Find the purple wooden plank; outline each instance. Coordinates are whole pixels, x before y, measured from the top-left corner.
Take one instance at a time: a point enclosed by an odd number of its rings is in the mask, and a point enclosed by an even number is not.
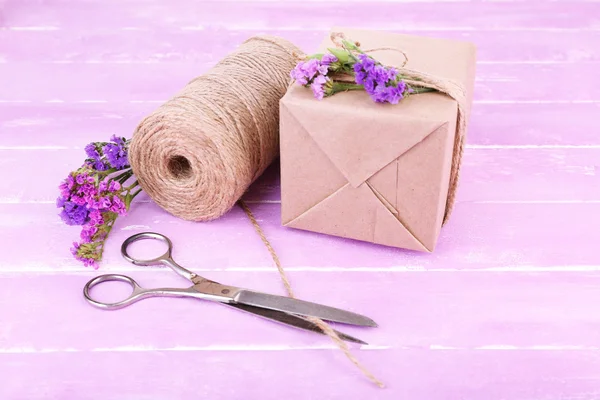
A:
[[[308,350],[302,351],[146,352],[8,354],[0,356],[0,367],[4,367],[3,384],[0,388],[2,398],[57,399],[75,398],[84,400],[125,399],[241,399],[287,399],[294,400],[318,398],[327,400],[345,398],[368,399],[451,399],[522,400],[541,399],[556,400],[571,399],[594,400],[600,396],[598,371],[600,367],[600,351],[468,351],[410,349],[406,350],[367,351],[359,352],[358,357],[389,385],[383,391],[370,384],[353,368],[339,351]]]
[[[202,64],[179,63],[133,64],[57,64],[15,63],[0,64],[0,84],[4,90],[0,98],[0,102],[21,101],[39,102],[59,99],[66,102],[89,101],[119,102],[140,101],[165,101],[178,91],[194,77],[201,74],[215,63],[210,61]],[[520,101],[599,101],[596,86],[588,84],[597,76],[597,63],[588,64],[523,64],[515,65],[493,64],[481,64],[477,66],[477,74],[474,97],[475,102]],[[580,78],[569,83],[569,90],[557,90],[556,85],[566,76],[576,76]],[[37,84],[24,87],[22,82],[26,80]],[[51,75],[54,79],[40,79]]]
[[[253,208],[266,234],[279,254],[285,267],[300,269],[362,268],[367,269],[479,270],[492,268],[509,269],[560,269],[571,268],[596,269],[600,263],[600,256],[596,250],[597,238],[596,228],[600,223],[600,203],[570,204],[458,203],[451,221],[443,230],[436,250],[433,254],[419,253],[281,227],[280,222],[280,204],[252,204]],[[271,259],[243,213],[237,208],[222,218],[209,223],[195,223],[182,221],[167,214],[153,203],[139,203],[127,217],[118,221],[107,245],[104,267],[109,270],[126,267],[117,251],[125,237],[140,231],[155,230],[170,236],[177,243],[181,243],[177,258],[183,263],[204,270],[228,268],[273,268]],[[2,204],[0,208],[0,240],[6,249],[0,262],[0,269],[7,271],[81,270],[81,265],[72,258],[68,250],[78,235],[78,228],[61,225],[53,204]],[[23,256],[23,244],[36,243],[39,250]],[[49,263],[48,256],[55,260]],[[232,253],[230,249],[240,249]]]
[[[107,138],[114,134],[130,137],[138,123],[147,115],[159,106],[159,103],[130,103],[126,104],[104,103],[61,103],[56,104],[0,104],[0,146],[41,146],[82,147],[91,141]],[[600,123],[596,117],[600,111],[600,103],[579,104],[479,104],[473,106],[467,143],[478,145],[600,145],[597,133]]]
[[[328,30],[316,31],[263,30],[254,31],[211,29],[204,31],[156,30],[150,31],[90,31],[86,29],[81,31],[64,30],[50,31],[0,31],[0,42],[3,46],[0,50],[0,58],[6,62],[103,62],[132,63],[178,61],[194,63],[218,59],[252,35],[266,33],[283,37],[295,43],[306,52],[312,52],[327,34]],[[476,31],[414,31],[397,29],[393,32],[470,41],[477,45],[477,57],[479,61],[492,62],[567,62],[600,61],[600,50],[597,45],[600,40],[600,32],[594,31]]]
[[[552,28],[595,28],[597,22],[595,17],[600,11],[600,4],[594,2],[576,1],[567,4],[559,2],[512,2],[508,6],[502,2],[415,2],[408,5],[386,2],[366,2],[347,4],[336,2],[303,2],[297,1],[275,2],[245,2],[236,4],[234,13],[231,4],[218,2],[191,2],[184,0],[166,2],[159,0],[153,0],[142,4],[129,1],[119,3],[118,12],[101,2],[22,2],[7,11],[4,24],[10,27],[49,26],[64,29],[81,28],[103,30],[128,27],[154,28],[159,27],[183,28],[187,27],[245,29],[261,29],[282,26],[288,29],[325,29],[340,25],[379,29],[412,29],[445,28],[453,29],[474,28],[482,30]]]
[[[600,201],[600,180],[598,161],[600,157],[600,147],[586,148],[466,148],[461,175],[461,184],[458,200],[464,202],[494,202],[503,201],[520,202]],[[56,199],[58,185],[70,171],[80,166],[86,156],[82,148],[77,149],[51,150],[12,149],[0,151],[0,202],[8,203],[51,202]],[[251,188],[245,199],[253,201],[280,201],[279,166],[276,162]],[[14,174],[13,166],[33,163],[40,168],[46,168],[44,179],[39,180],[39,168],[23,168],[19,174]],[[95,140],[104,140],[111,136],[108,132]],[[81,148],[86,142],[76,142]],[[30,146],[36,142],[28,141]]]
[[[461,349],[570,350],[598,347],[600,316],[582,305],[600,302],[600,273],[563,272],[527,273],[474,272],[470,273],[440,272],[433,273],[292,271],[289,276],[298,298],[339,307],[371,316],[379,325],[376,329],[336,325],[339,329],[361,338],[375,348]],[[74,275],[3,274],[0,280],[0,302],[3,318],[0,340],[0,353],[19,351],[36,353],[74,351],[78,352],[155,349],[200,350],[281,348],[295,349],[336,346],[323,336],[286,327],[210,302],[187,299],[152,298],[118,311],[98,310],[87,304],[82,297],[82,286],[96,274],[87,272]],[[220,282],[283,295],[285,291],[277,272],[232,272],[212,271],[202,275]],[[128,272],[142,287],[188,287],[189,283],[170,272],[144,271],[142,266]],[[102,299],[115,301],[126,296],[128,289],[118,284],[98,288]],[[48,312],[50,307],[58,312]]]

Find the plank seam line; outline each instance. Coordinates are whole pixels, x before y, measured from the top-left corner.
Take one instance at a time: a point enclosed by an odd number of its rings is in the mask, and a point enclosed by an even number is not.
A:
[[[598,265],[546,266],[542,267],[522,266],[488,267],[474,269],[454,268],[430,268],[423,266],[415,266],[370,267],[368,266],[346,267],[324,266],[318,267],[301,266],[285,268],[291,272],[316,272],[327,273],[334,272],[377,273],[381,272],[390,273],[504,273],[560,273],[583,272],[600,272],[600,264]],[[52,270],[43,268],[23,266],[16,268],[12,262],[6,269],[0,263],[0,276],[33,274],[46,275],[55,275],[96,276],[94,273],[76,266]],[[275,267],[265,266],[267,267],[248,267],[208,268],[195,268],[200,272],[209,272],[278,273]],[[140,268],[115,266],[117,267],[105,266],[101,268],[101,272],[111,273],[124,272],[147,273],[164,273],[166,269],[159,267],[148,267]]]
[[[157,352],[196,352],[211,351],[215,352],[246,351],[254,352],[273,351],[294,351],[317,350],[337,350],[335,346],[325,345],[302,346],[278,345],[226,345],[216,346],[185,346],[163,347],[137,346],[105,347],[94,348],[87,350],[72,348],[44,348],[38,349],[30,347],[12,347],[0,349],[0,354],[40,354],[63,353],[85,353],[92,352],[107,353],[118,352],[134,353]],[[360,351],[403,350],[448,351],[600,351],[600,346],[564,345],[534,345],[526,346],[504,345],[485,345],[468,347],[464,346],[435,345],[415,346],[368,345],[359,346]]]

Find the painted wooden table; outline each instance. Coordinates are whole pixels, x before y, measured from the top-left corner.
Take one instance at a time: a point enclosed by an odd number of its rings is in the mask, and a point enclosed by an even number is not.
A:
[[[532,1],[328,1],[4,0],[0,6],[0,399],[339,399],[600,399],[600,94],[600,1]],[[179,221],[143,197],[115,227],[100,271],[86,269],[73,260],[68,250],[79,230],[61,224],[54,205],[59,181],[82,162],[84,144],[116,134],[129,136],[142,117],[252,34],[269,33],[284,36],[310,53],[332,25],[353,26],[469,40],[479,45],[475,101],[457,208],[434,254],[420,254],[281,228],[277,164],[245,196],[281,258],[298,296],[366,313],[381,324],[376,330],[345,329],[369,342],[370,346],[351,347],[358,358],[388,385],[382,390],[369,383],[327,338],[282,327],[213,304],[181,299],[151,299],[117,312],[104,312],[87,306],[80,293],[84,283],[99,272],[126,272],[146,286],[186,284],[169,271],[129,266],[117,253],[122,240],[137,231],[157,230],[173,238],[180,263],[220,281],[283,294],[283,287],[268,253],[242,211],[236,208],[220,220],[204,224]]]

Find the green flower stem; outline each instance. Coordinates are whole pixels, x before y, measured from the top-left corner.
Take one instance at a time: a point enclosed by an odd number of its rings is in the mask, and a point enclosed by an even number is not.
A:
[[[363,90],[365,86],[352,83],[340,82],[334,81],[331,88],[328,92],[328,95],[332,95],[340,92],[352,90]]]
[[[411,87],[413,90],[414,91],[410,94],[417,94],[429,92],[437,92],[437,90],[436,89],[421,87],[417,87],[411,86]]]
[[[118,176],[120,177],[116,178],[114,178],[116,181],[117,179],[120,184],[124,184],[133,174],[133,172],[131,168],[124,173]]]
[[[125,186],[125,190],[130,191],[134,188],[139,185],[139,182],[137,180],[135,181],[130,185],[126,187]]]
[[[132,200],[140,193],[143,191],[140,187],[140,189],[134,193],[131,197]]]

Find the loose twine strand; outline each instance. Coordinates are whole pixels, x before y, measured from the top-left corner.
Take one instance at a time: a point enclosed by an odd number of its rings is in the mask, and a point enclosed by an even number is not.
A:
[[[364,366],[357,359],[351,352],[348,346],[330,326],[322,320],[311,316],[306,318],[318,326],[326,335],[330,337],[333,341],[353,364],[371,381],[381,388],[385,385],[378,379]],[[243,200],[239,200],[239,204],[250,220],[255,230],[268,250],[276,266],[289,297],[295,298],[291,284],[281,264],[278,256],[257,221],[252,212]]]
[[[434,89],[447,95],[456,100],[458,107],[457,125],[454,145],[449,184],[448,193],[443,224],[447,223],[454,207],[463,155],[464,151],[468,117],[467,94],[464,86],[454,81],[407,68],[405,67],[408,61],[408,57],[406,53],[399,48],[391,47],[381,47],[362,51],[367,52],[374,52],[384,50],[389,50],[401,53],[404,57],[404,62],[400,65],[396,67],[399,74],[403,76],[403,80],[410,85],[419,86]],[[338,47],[351,51],[344,46],[342,40],[346,39],[344,33],[340,32],[333,32],[330,36],[331,41]],[[355,42],[358,47],[361,43]]]
[[[162,208],[174,215],[187,220],[204,221],[217,218],[229,211],[251,184],[278,155],[279,145],[279,101],[285,93],[289,83],[289,73],[295,67],[300,50],[288,41],[277,37],[264,35],[250,38],[206,73],[189,82],[181,91],[140,122],[133,135],[129,152],[132,168],[143,190]],[[368,378],[379,386],[384,387],[350,352],[346,344],[329,325],[317,318],[310,318]],[[294,297],[292,287],[276,254],[248,207],[241,201],[242,207],[273,258],[289,296]]]

